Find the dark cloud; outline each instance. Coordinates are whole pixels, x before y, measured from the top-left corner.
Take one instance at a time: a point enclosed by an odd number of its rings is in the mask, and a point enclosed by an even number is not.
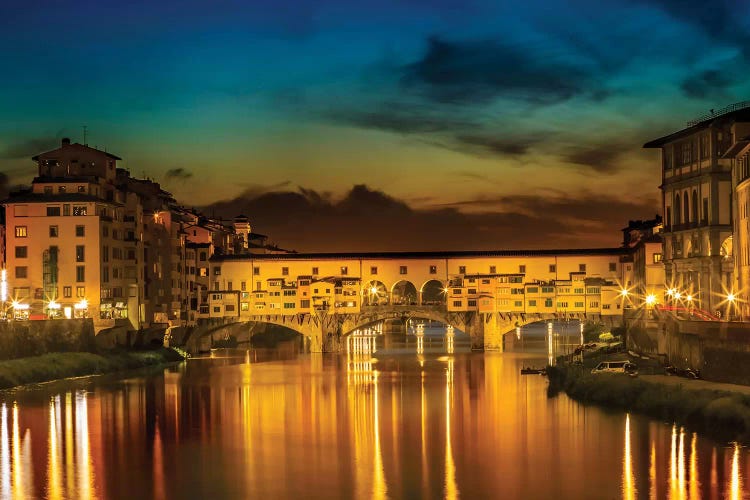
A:
[[[711,70],[707,70],[694,75],[691,75],[684,80],[680,86],[684,94],[689,97],[704,99],[719,94],[723,94],[727,87],[733,83],[733,80],[726,71]]]
[[[458,149],[482,155],[505,156],[521,156],[527,153],[531,147],[539,141],[533,138],[520,138],[475,134],[459,134],[454,137]]]
[[[17,140],[6,144],[0,150],[0,158],[5,159],[29,159],[33,156],[42,152],[51,150],[59,146],[59,137],[46,136],[48,137],[37,137]]]
[[[536,47],[531,48],[498,40],[472,41],[450,41],[437,37],[430,37],[425,55],[418,61],[403,68],[401,82],[408,89],[423,93],[432,100],[454,104],[481,103],[503,97],[525,101],[534,104],[551,104],[567,100],[575,96],[590,95],[594,92],[599,98],[604,95],[589,67],[578,65],[555,56],[552,46],[546,53],[544,48]]]
[[[453,110],[447,113],[431,105],[400,102],[386,102],[375,106],[371,109],[339,109],[327,112],[326,117],[334,121],[348,124],[363,128],[373,129],[404,134],[433,133],[447,132],[470,129],[479,125],[474,121],[466,118]]]
[[[172,179],[179,180],[185,180],[189,179],[193,177],[193,173],[182,167],[178,167],[176,168],[170,169],[166,171],[165,176],[168,180]]]
[[[702,0],[641,0],[650,5],[656,5],[675,19],[696,28],[715,41],[738,47],[743,53],[746,58],[750,58],[750,35],[745,27],[740,23],[747,11],[747,3],[743,0],[713,0],[709,2]]]
[[[618,169],[617,162],[623,154],[630,150],[634,149],[634,145],[629,145],[613,143],[607,143],[596,145],[579,147],[575,148],[562,158],[564,161],[589,168],[599,173],[614,174]]]
[[[514,195],[495,197],[480,197],[451,204],[417,209],[386,193],[358,184],[340,199],[308,189],[259,193],[216,203],[205,208],[205,212],[228,218],[241,213],[248,214],[259,231],[269,235],[280,246],[301,251],[405,251],[587,247],[618,246],[620,239],[619,228],[629,219],[651,217],[658,206],[658,199],[622,200],[593,193],[579,195]]]

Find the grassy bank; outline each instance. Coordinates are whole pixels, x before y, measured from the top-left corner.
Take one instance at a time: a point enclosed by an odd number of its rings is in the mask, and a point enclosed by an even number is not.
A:
[[[127,351],[107,353],[72,352],[48,354],[0,362],[0,389],[6,389],[26,384],[43,382],[72,377],[108,373],[151,366],[171,362],[179,361],[183,358],[179,353],[171,349],[159,349],[147,351]]]
[[[662,420],[679,424],[721,441],[737,441],[750,444],[750,396],[739,393],[704,389],[694,389],[681,385],[668,385],[615,374],[601,374],[593,375],[580,368],[563,366],[547,368],[549,379],[549,390],[552,395],[564,390],[571,398],[586,403],[591,403],[611,408],[640,413]]]

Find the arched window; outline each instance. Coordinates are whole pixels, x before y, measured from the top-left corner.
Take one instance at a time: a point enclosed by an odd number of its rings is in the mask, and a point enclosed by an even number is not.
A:
[[[675,207],[674,214],[674,224],[677,225],[682,223],[681,216],[681,210],[680,195],[676,193],[675,197],[674,206]]]
[[[683,206],[684,214],[683,212],[684,223],[690,223],[689,203],[690,205],[689,196],[687,192],[683,195]]]
[[[698,222],[700,218],[698,212],[698,200],[697,191],[693,189],[692,196],[692,208],[693,222],[697,223]]]

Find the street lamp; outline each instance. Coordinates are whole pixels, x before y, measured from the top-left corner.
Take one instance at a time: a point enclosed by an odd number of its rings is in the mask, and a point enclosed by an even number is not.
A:
[[[653,294],[649,294],[646,298],[645,300],[647,305],[651,307],[653,307],[656,303],[657,299],[655,295]]]

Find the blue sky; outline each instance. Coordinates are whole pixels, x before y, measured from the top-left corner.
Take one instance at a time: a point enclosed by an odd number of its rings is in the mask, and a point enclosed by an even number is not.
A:
[[[353,186],[367,185],[366,191],[421,215],[433,214],[437,223],[445,209],[466,217],[518,215],[531,218],[534,232],[559,238],[554,227],[568,226],[565,244],[616,244],[616,230],[630,219],[651,216],[658,210],[659,156],[640,147],[645,141],[680,128],[694,116],[748,98],[750,50],[749,6],[740,2],[648,1],[429,1],[291,2],[188,2],[40,2],[5,5],[0,27],[4,79],[0,79],[0,168],[14,184],[30,182],[35,170],[29,156],[57,144],[63,135],[80,142],[84,123],[89,129],[89,144],[115,152],[134,174],[152,176],[181,199],[200,206],[229,200],[228,208],[259,211],[250,216],[264,225],[257,197],[292,193],[314,206],[316,195],[330,208],[359,193]],[[582,200],[613,202],[585,213],[576,208]]]

